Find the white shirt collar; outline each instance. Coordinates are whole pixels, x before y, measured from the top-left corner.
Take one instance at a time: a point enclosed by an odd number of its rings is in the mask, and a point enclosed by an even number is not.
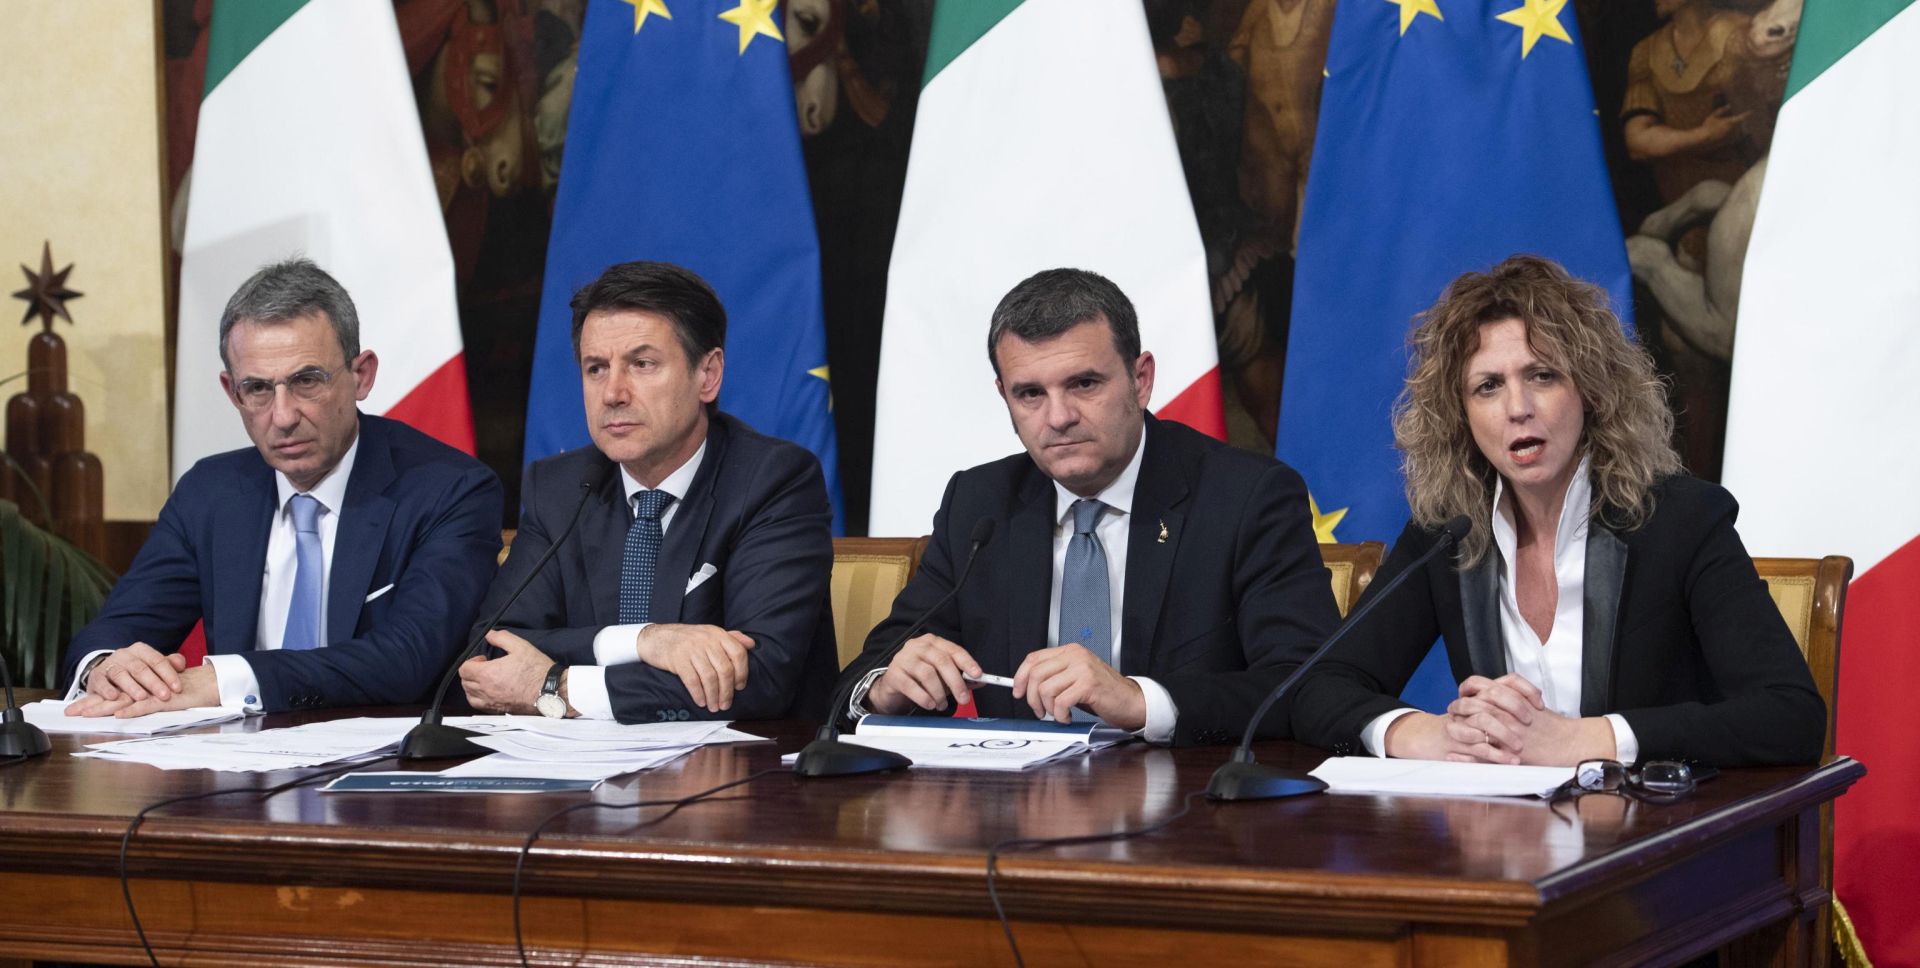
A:
[[[1583,542],[1588,530],[1591,513],[1590,455],[1584,455],[1568,483],[1556,528],[1554,558],[1557,563],[1576,542]],[[1513,562],[1517,544],[1517,522],[1513,495],[1505,488],[1504,479],[1496,475],[1491,527],[1497,546],[1508,563]]]
[[[357,432],[354,440],[335,467],[311,489],[305,492],[316,500],[329,512],[339,514],[343,506],[344,496],[356,458],[361,435]],[[275,475],[278,500],[277,507],[284,513],[292,496],[303,492],[298,491],[284,473],[276,471]]]
[[[1144,429],[1130,460],[1117,477],[1093,497],[1122,515],[1129,514],[1145,449],[1145,434]],[[1056,481],[1052,481],[1056,495],[1056,524],[1064,524],[1073,504],[1082,498]]]
[[[626,499],[630,507],[636,495],[644,491],[657,489],[669,493],[677,503],[684,500],[703,461],[707,444],[704,439],[697,451],[682,465],[662,480],[657,488],[647,488],[631,475],[624,466],[620,466],[620,474]]]

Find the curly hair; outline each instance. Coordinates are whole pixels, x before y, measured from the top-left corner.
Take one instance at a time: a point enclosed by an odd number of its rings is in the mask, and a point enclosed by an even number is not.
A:
[[[1572,277],[1561,265],[1535,255],[1514,255],[1484,273],[1468,273],[1452,281],[1434,305],[1419,315],[1409,339],[1409,376],[1393,408],[1395,444],[1401,450],[1411,515],[1419,525],[1436,528],[1457,515],[1467,514],[1474,526],[1462,541],[1457,559],[1462,569],[1478,563],[1491,545],[1490,518],[1495,470],[1473,441],[1465,406],[1464,370],[1479,349],[1481,325],[1517,318],[1525,325],[1529,347],[1542,361],[1570,377],[1585,413],[1580,448],[1591,458],[1592,515],[1619,530],[1633,530],[1645,522],[1653,509],[1651,489],[1656,480],[1681,472],[1681,462],[1670,441],[1674,425],[1666,388],[1646,350],[1627,337],[1603,289]]]

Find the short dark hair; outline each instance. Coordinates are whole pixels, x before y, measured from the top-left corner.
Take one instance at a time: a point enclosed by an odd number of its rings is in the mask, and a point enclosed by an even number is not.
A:
[[[1018,284],[1003,298],[993,312],[987,342],[990,362],[998,379],[997,344],[1008,333],[1028,342],[1043,342],[1057,337],[1081,323],[1104,319],[1110,328],[1114,345],[1123,362],[1130,364],[1142,353],[1137,317],[1131,301],[1112,281],[1096,273],[1082,269],[1058,268],[1038,272]]]
[[[230,298],[221,316],[218,333],[220,357],[224,368],[231,370],[227,344],[230,331],[238,322],[275,323],[301,318],[317,312],[326,316],[342,349],[344,361],[350,364],[360,353],[357,313],[352,300],[341,284],[306,257],[294,257],[264,266],[242,284]]]
[[[587,315],[597,311],[627,309],[651,312],[664,316],[672,323],[677,338],[693,367],[711,351],[724,347],[727,323],[725,309],[712,288],[698,274],[677,265],[654,261],[630,261],[609,266],[597,279],[576,291],[569,302],[572,312],[571,335],[574,352],[578,359],[582,331]]]

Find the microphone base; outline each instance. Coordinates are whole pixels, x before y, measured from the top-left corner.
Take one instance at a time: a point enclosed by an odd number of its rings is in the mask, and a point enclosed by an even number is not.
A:
[[[0,757],[16,757],[25,758],[47,754],[51,748],[50,740],[44,731],[25,720],[20,710],[9,708],[0,717]]]
[[[907,769],[912,761],[901,754],[845,742],[835,739],[815,739],[800,752],[794,764],[794,773],[804,777],[850,776]]]
[[[398,756],[401,760],[437,760],[478,757],[494,751],[470,742],[468,738],[481,735],[472,731],[437,723],[423,723],[412,728],[400,745]]]
[[[1283,798],[1318,793],[1328,789],[1328,784],[1312,776],[1248,761],[1230,761],[1216,770],[1207,787],[1206,794],[1209,799],[1217,801],[1235,801]]]

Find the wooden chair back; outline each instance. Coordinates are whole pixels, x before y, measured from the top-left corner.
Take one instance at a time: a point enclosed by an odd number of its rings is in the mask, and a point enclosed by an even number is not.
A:
[[[843,669],[860,653],[868,635],[890,612],[894,598],[916,571],[930,538],[924,536],[916,538],[835,538],[831,585],[831,598],[839,664]]]
[[[1353,544],[1324,543],[1319,546],[1325,566],[1330,574],[1333,592],[1340,614],[1344,617],[1371,581],[1383,559],[1385,547],[1382,542],[1369,541]]]

